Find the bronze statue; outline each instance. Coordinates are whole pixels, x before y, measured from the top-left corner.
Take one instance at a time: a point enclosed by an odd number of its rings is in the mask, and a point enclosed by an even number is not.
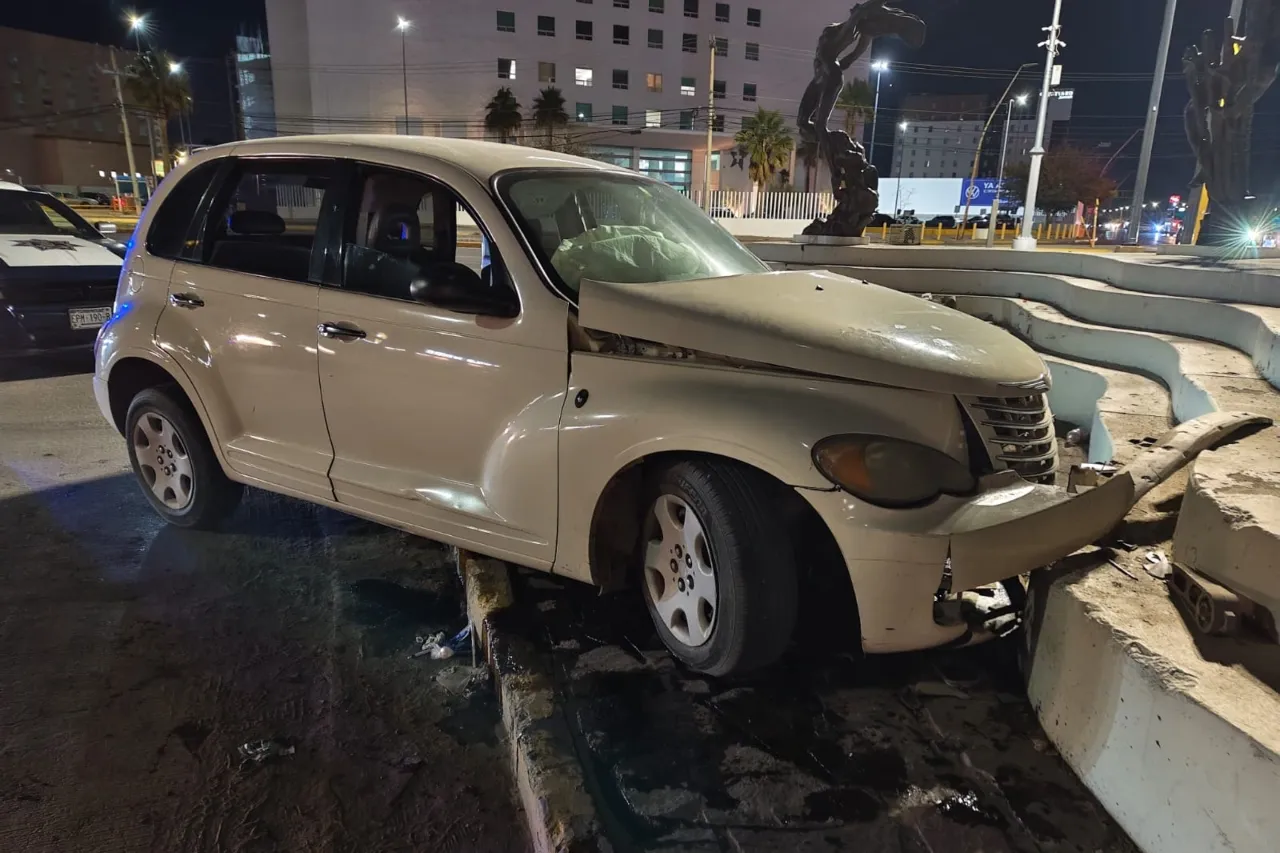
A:
[[[830,170],[836,206],[829,217],[817,219],[803,230],[806,235],[861,236],[878,206],[878,175],[876,169],[868,163],[863,146],[843,131],[833,131],[827,125],[844,84],[844,71],[868,51],[877,38],[896,34],[914,48],[924,42],[925,24],[920,18],[888,5],[888,0],[868,0],[851,9],[847,20],[826,26],[820,35],[814,55],[814,75],[802,96],[798,116],[798,130],[802,142],[814,147]]]
[[[1246,0],[1243,35],[1235,35],[1235,22],[1227,17],[1222,37],[1210,29],[1203,33],[1199,43],[1187,48],[1181,60],[1191,99],[1183,112],[1187,135],[1198,162],[1192,185],[1206,184],[1213,207],[1212,221],[1202,229],[1202,243],[1229,242],[1238,239],[1242,232],[1257,227],[1261,211],[1250,185],[1250,144],[1255,104],[1275,81],[1280,70],[1280,0]]]

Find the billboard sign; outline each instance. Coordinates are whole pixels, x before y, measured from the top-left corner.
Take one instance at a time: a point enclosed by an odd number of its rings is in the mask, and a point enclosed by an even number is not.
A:
[[[979,178],[977,179],[964,179],[959,203],[962,207],[967,204],[971,207],[991,207],[997,195],[999,187],[999,180],[991,178]]]

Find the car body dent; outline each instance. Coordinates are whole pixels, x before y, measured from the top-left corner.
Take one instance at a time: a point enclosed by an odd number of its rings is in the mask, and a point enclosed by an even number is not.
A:
[[[1047,380],[1047,370],[1036,352],[1003,329],[918,297],[825,271],[797,272],[782,271],[708,279],[640,284],[619,284],[582,280],[578,319],[584,329],[611,333],[814,373],[898,387],[968,396],[1006,396],[1009,389]]]
[[[560,437],[560,543],[555,564],[558,572],[589,581],[590,534],[598,500],[614,475],[644,457],[665,452],[705,453],[731,458],[762,470],[787,485],[830,490],[832,485],[813,465],[811,454],[814,443],[831,435],[856,432],[889,435],[933,447],[961,461],[967,460],[964,429],[955,399],[947,395],[760,370],[746,370],[685,359],[671,360],[575,352]]]

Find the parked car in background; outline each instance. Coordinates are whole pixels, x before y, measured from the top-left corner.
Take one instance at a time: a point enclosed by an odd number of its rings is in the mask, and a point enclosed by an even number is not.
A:
[[[0,183],[0,356],[93,346],[98,329],[111,315],[124,247],[51,195],[11,183]]]
[[[876,212],[873,216],[867,228],[877,228],[894,224],[895,220],[893,216],[889,214],[881,212]]]
[[[266,488],[519,564],[641,597],[672,655],[712,676],[745,671],[778,660],[810,601],[844,595],[850,638],[868,652],[896,652],[986,637],[983,586],[1004,583],[1015,603],[1022,592],[1017,577],[1096,540],[1129,510],[1135,485],[1127,471],[1076,497],[1053,485],[1058,452],[1046,396],[1049,372],[1035,351],[998,327],[926,300],[828,272],[773,271],[670,186],[609,164],[509,145],[428,136],[316,136],[250,140],[198,152],[163,181],[130,243],[112,317],[100,334],[94,388],[101,411],[123,436],[137,481],[156,512],[178,527],[214,527],[237,506],[244,484]],[[476,224],[487,252],[458,246],[458,210]]]
[[[936,227],[940,226],[949,229],[954,229],[957,224],[956,216],[951,215],[938,215],[926,221],[925,225],[929,227]]]

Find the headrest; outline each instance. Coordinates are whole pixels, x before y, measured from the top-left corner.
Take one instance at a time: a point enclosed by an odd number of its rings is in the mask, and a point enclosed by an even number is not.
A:
[[[229,230],[241,235],[252,235],[263,236],[284,234],[286,227],[283,218],[274,212],[261,210],[237,210],[231,214],[228,223]]]

